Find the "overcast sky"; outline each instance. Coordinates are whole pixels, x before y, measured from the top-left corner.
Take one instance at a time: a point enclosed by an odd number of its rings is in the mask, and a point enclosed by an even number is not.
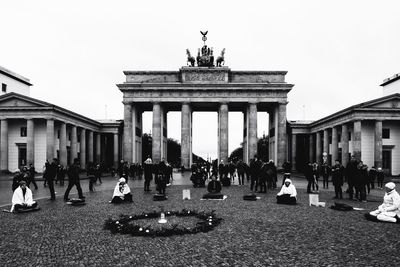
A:
[[[209,30],[207,45],[213,47],[216,54],[226,47],[225,64],[233,70],[287,70],[286,82],[296,84],[288,96],[287,116],[289,120],[315,120],[352,105],[382,96],[382,90],[379,85],[383,79],[400,72],[400,1],[320,1],[299,0],[286,1],[72,1],[0,1],[0,65],[29,78],[34,85],[30,96],[58,105],[94,119],[123,119],[122,94],[115,85],[124,81],[123,70],[177,70],[186,63],[185,49],[189,48],[194,53],[202,44],[200,30]],[[216,157],[217,114],[194,113],[194,153]],[[230,151],[239,146],[242,136],[242,114],[230,113]],[[180,113],[171,113],[168,117],[168,136],[180,141]],[[259,114],[259,136],[266,130],[267,114]],[[148,132],[151,128],[151,113],[146,113],[144,129]]]

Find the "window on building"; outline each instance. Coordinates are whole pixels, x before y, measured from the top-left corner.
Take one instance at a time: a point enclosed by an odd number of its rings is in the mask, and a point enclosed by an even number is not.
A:
[[[27,127],[21,127],[20,130],[20,136],[22,137],[26,137],[27,135]]]
[[[3,83],[2,84],[2,92],[6,93],[7,91],[7,84]]]
[[[390,139],[390,129],[388,128],[383,128],[382,131],[382,138],[385,139]]]

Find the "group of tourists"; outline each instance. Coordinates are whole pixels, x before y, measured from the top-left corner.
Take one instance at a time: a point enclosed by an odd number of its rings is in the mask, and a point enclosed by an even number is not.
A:
[[[332,167],[326,161],[320,165],[316,163],[309,163],[305,169],[305,176],[308,182],[307,189],[307,193],[318,192],[319,188],[318,182],[320,177],[322,177],[323,183],[323,188],[329,189],[329,178],[331,178],[335,191],[335,199],[343,199],[343,192],[342,187],[346,181],[348,185],[346,192],[349,194],[349,199],[366,202],[366,197],[370,192],[370,190],[375,188],[375,181],[379,182],[377,188],[383,189],[384,173],[381,167],[375,168],[375,166],[370,168],[361,161],[356,160],[356,159],[353,155],[345,168],[337,159]]]
[[[218,179],[225,187],[235,183],[237,177],[239,187],[245,185],[245,180],[249,183],[251,191],[255,192],[266,193],[267,189],[273,189],[277,188],[277,168],[273,161],[274,160],[262,161],[256,156],[251,160],[249,165],[241,160],[235,161],[230,161],[226,163],[222,160],[218,165],[216,160],[211,167],[210,162],[196,163],[192,164],[191,169],[192,174],[191,179],[195,187],[204,186],[205,181],[208,179]],[[290,177],[288,174],[285,178]]]
[[[29,188],[31,183],[35,188],[37,191],[38,187],[37,184],[35,180],[35,169],[31,163],[29,167],[29,169],[27,166],[23,166],[21,170],[20,169],[16,169],[14,173],[13,181],[12,185],[12,189],[13,191],[17,188],[19,187],[19,182],[21,181],[25,181],[25,183]]]

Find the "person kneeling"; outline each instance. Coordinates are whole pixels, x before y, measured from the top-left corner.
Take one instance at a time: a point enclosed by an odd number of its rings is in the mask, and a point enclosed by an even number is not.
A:
[[[125,178],[120,178],[119,181],[115,187],[112,200],[111,199],[111,203],[115,203],[132,202],[132,196],[130,192],[130,189],[127,183],[126,182]]]
[[[392,182],[390,182],[385,185],[386,194],[385,192],[383,204],[380,205],[377,210],[373,211],[372,211],[368,214],[373,218],[375,218],[380,221],[389,222],[394,222],[392,223],[400,222],[400,197],[399,193],[395,190],[395,184]]]
[[[26,181],[20,181],[19,183],[19,187],[16,188],[13,194],[12,199],[12,206],[10,212],[14,212],[17,213],[17,212],[33,210],[37,208],[37,204],[34,200],[33,202],[32,192],[26,185]]]
[[[282,187],[280,191],[277,195],[277,203],[280,204],[292,204],[290,205],[296,204],[296,200],[297,192],[295,187],[292,183],[290,179],[286,178],[283,186]]]

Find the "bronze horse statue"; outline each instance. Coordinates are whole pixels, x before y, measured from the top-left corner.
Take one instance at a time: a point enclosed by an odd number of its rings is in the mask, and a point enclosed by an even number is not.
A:
[[[225,47],[221,52],[221,56],[218,57],[216,61],[216,66],[218,67],[222,67],[220,66],[224,65],[225,62],[224,57],[225,51]]]
[[[187,57],[188,55],[187,60],[188,66],[194,67],[195,65],[195,58],[192,56],[191,55],[189,49],[186,49]]]

